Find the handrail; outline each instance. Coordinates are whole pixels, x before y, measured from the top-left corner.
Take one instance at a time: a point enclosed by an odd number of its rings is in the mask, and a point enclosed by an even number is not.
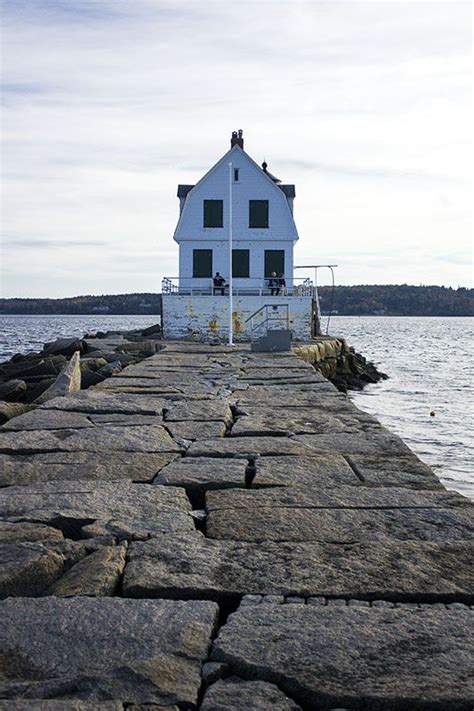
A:
[[[250,316],[246,319],[244,323],[246,323],[251,320],[256,316],[269,305],[265,304],[256,311]]]
[[[272,322],[281,322],[284,318],[286,329],[289,330],[289,308],[288,304],[265,304],[252,314],[245,322],[251,321],[251,339],[253,340],[258,330],[265,329],[267,336],[269,331],[269,324]],[[255,318],[258,315],[265,310],[265,318],[257,323],[255,326],[254,322]],[[281,314],[281,310],[284,310],[284,315]]]
[[[314,285],[313,289],[317,312],[317,318],[320,328],[322,319],[317,284],[317,270],[321,268],[329,268],[331,275],[332,286],[331,295],[331,303],[328,315],[326,327],[326,336],[329,332],[329,325],[333,307],[335,284],[335,280],[334,269],[339,265],[333,264],[312,264],[310,265],[295,265],[293,269],[314,269]]]

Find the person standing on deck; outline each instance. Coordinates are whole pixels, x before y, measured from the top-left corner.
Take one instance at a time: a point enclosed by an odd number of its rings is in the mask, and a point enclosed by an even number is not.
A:
[[[276,295],[280,295],[281,291],[286,288],[286,283],[285,278],[283,273],[280,273],[277,280],[278,287]]]
[[[268,284],[270,291],[271,296],[278,295],[279,290],[278,287],[278,280],[276,272],[272,272]]]

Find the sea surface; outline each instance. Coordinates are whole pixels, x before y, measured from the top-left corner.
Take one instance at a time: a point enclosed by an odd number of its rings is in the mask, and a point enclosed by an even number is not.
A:
[[[466,317],[350,317],[336,316],[331,318],[329,333],[343,337],[369,360],[389,376],[388,380],[367,386],[362,392],[352,392],[350,396],[358,407],[374,415],[393,432],[397,433],[420,458],[431,466],[446,486],[474,498],[474,418],[472,389],[474,366],[472,355],[474,319]],[[0,362],[9,358],[15,353],[40,350],[43,344],[62,336],[81,335],[88,331],[139,328],[151,325],[160,320],[156,315],[130,316],[90,315],[86,316],[16,316],[0,315]]]
[[[0,362],[9,359],[14,353],[24,353],[41,350],[44,343],[53,341],[58,338],[72,336],[83,336],[86,332],[115,330],[128,330],[143,328],[160,322],[160,316],[156,315],[131,316],[125,315],[114,316],[109,315],[7,315],[0,314]]]
[[[432,467],[447,488],[457,490],[474,500],[474,428],[473,385],[474,363],[473,354],[474,318],[463,317],[338,317],[331,317],[329,333],[347,338],[348,343],[389,376],[388,380],[366,386],[363,391],[350,393],[351,398],[358,407],[376,416],[383,425],[400,436],[421,459]]]

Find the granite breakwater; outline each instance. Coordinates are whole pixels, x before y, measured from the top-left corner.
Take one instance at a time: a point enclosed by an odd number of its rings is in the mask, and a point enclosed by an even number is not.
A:
[[[136,363],[160,350],[161,328],[159,323],[142,329],[87,333],[81,338],[77,337],[59,338],[43,345],[42,351],[16,354],[9,360],[0,363],[0,403],[17,403],[16,407],[5,408],[5,417],[0,406],[0,423],[9,418],[8,414],[18,414],[29,409],[24,406],[33,403],[51,387],[72,356],[77,354],[79,360],[80,378],[80,388],[85,389],[101,382],[122,370],[125,366]]]
[[[373,417],[359,410],[320,373],[296,354],[253,354],[245,344],[234,348],[162,341],[162,350],[84,391],[48,400],[35,409],[10,419],[0,431],[0,550],[1,640],[0,709],[111,709],[214,709],[315,709],[471,711],[474,701],[472,680],[473,552],[472,502],[444,488],[431,470]]]

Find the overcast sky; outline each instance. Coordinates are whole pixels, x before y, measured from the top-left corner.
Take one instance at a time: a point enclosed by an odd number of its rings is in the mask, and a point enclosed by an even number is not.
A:
[[[178,214],[177,183],[195,183],[228,149],[231,130],[243,128],[246,151],[260,164],[265,157],[272,173],[296,187],[295,216],[300,235],[295,263],[337,262],[337,281],[344,284],[401,283],[471,286],[471,211],[470,2],[384,2],[238,0],[3,0],[3,106],[3,296],[41,296],[160,291],[162,275],[177,276],[177,246],[172,237]]]

